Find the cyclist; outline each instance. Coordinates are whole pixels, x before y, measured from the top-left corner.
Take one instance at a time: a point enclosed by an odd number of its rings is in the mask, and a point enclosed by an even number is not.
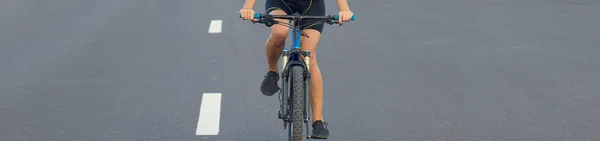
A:
[[[305,19],[300,21],[301,26],[308,25],[303,31],[310,37],[301,36],[301,50],[310,50],[311,54],[310,62],[311,82],[310,86],[311,96],[311,104],[313,115],[312,121],[313,133],[312,137],[326,139],[329,135],[329,131],[323,119],[322,112],[323,91],[322,84],[322,77],[317,63],[316,50],[323,28],[324,24],[312,24],[320,19]],[[287,26],[277,25],[271,26],[271,32],[266,42],[265,48],[266,52],[267,68],[267,73],[264,77],[260,89],[264,95],[271,96],[275,94],[280,88],[277,83],[279,79],[278,68],[278,60],[284,47],[285,41],[290,30]],[[297,12],[303,15],[321,16],[325,16],[325,0],[266,0],[265,5],[265,12],[274,15],[291,15]],[[337,0],[337,4],[340,9],[338,22],[348,22],[353,15],[348,5],[347,0]],[[243,7],[239,12],[244,20],[253,20],[254,11],[253,8],[256,0],[245,0]],[[290,20],[274,19],[284,23],[289,23]]]

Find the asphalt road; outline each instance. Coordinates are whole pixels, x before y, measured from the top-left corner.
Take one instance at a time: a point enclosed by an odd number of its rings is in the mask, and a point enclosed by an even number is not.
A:
[[[343,26],[326,26],[317,54],[324,77],[325,97],[324,110],[325,120],[330,123],[331,141],[466,140],[523,140],[527,141],[600,140],[600,45],[600,2],[592,0],[428,0],[366,0],[349,2],[358,20]],[[269,30],[265,26],[238,19],[237,14],[243,0],[215,0],[211,1],[181,0],[1,0],[0,5],[0,129],[0,140],[20,141],[79,140],[140,140],[267,141],[284,140],[286,136],[282,123],[277,117],[277,98],[260,95],[259,86],[266,68],[263,45]],[[202,93],[222,93],[219,134],[211,136],[195,135]],[[210,20],[223,20],[221,33],[208,34]],[[328,13],[337,14],[336,1],[327,1]],[[259,0],[256,5],[257,11],[262,11],[264,1]]]

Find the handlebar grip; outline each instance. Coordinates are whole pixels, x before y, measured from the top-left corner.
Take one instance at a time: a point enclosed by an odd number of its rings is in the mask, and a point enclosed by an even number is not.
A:
[[[261,16],[261,14],[259,13],[255,13],[254,16],[255,19],[259,19]],[[238,12],[239,18],[242,18],[242,15],[239,13]]]
[[[254,16],[255,19],[260,19],[261,15],[260,13],[255,13]]]
[[[339,18],[339,16],[338,15],[334,15],[334,20],[338,20]],[[355,20],[355,16],[354,14],[351,18],[351,20]]]

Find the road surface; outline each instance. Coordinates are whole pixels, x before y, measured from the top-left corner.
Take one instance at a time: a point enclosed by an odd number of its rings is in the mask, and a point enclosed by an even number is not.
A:
[[[592,0],[387,0],[349,1],[357,20],[342,26],[326,26],[317,54],[324,77],[325,96],[324,111],[325,120],[330,122],[331,141],[499,140],[590,141],[600,139],[600,55],[600,2]],[[94,0],[1,0],[0,5],[0,130],[0,140],[22,141],[73,140],[137,140],[268,141],[285,140],[286,134],[281,121],[277,119],[277,96],[267,97],[260,94],[259,87],[266,67],[263,47],[269,29],[264,26],[240,20],[237,14],[243,0]],[[210,93],[220,93],[222,97],[209,100],[214,104],[203,108],[218,114],[218,127],[198,127],[202,99]],[[334,1],[327,1],[327,13],[336,14],[338,9]],[[209,130],[219,130],[217,135],[196,134],[198,129]],[[255,9],[262,13],[264,1],[258,0]]]

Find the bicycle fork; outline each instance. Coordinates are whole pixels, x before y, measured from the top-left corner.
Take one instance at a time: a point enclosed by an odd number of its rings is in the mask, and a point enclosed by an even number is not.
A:
[[[283,70],[282,68],[280,74],[282,74],[284,75],[281,75],[282,83],[282,88],[280,94],[279,93],[280,105],[279,115],[278,117],[283,120],[284,124],[284,130],[286,129],[288,120],[289,120],[288,115],[288,110],[287,108],[289,107],[288,102],[289,91],[287,91],[288,81],[287,73],[284,71],[287,71],[286,65],[288,61],[290,53],[287,49],[284,49],[282,53],[282,64]]]
[[[304,63],[306,64],[305,77],[305,92],[304,99],[305,104],[304,113],[304,120],[306,132],[306,139],[310,139],[311,137],[311,133],[310,135],[309,128],[312,126],[309,126],[309,111],[313,111],[312,110],[308,108],[311,108],[310,103],[311,98],[310,95],[310,82],[311,78],[310,67],[310,51],[308,50],[306,50],[302,52],[302,53],[304,57]]]
[[[283,93],[280,93],[280,112],[278,117],[284,121],[284,129],[286,129],[288,122],[291,122],[291,119],[289,119],[288,106],[289,108],[289,91],[285,88],[289,85],[288,73],[284,71],[288,71],[287,65],[291,52],[285,48],[282,53],[282,64],[283,68],[281,74],[285,74],[280,77],[283,79],[282,84],[282,89]],[[304,122],[306,127],[307,139],[311,137],[309,133],[309,127],[310,129],[309,120],[310,115],[309,111],[311,111],[310,100],[310,86],[311,82],[310,63],[310,53],[309,49],[304,51],[298,51],[297,53],[303,55],[303,63],[305,63],[306,69],[304,74],[305,78],[304,77],[305,82],[304,101],[304,106],[303,114]]]

